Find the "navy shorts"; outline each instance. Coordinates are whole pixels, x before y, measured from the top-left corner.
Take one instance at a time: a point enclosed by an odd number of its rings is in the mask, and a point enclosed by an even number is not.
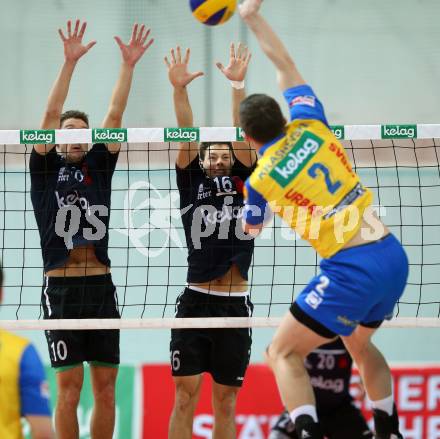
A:
[[[80,277],[46,277],[46,283],[42,293],[42,304],[45,319],[61,319],[120,318],[115,287],[110,274]],[[81,364],[84,360],[93,365],[117,367],[120,356],[119,345],[119,330],[45,330],[52,367],[60,370]]]
[[[359,324],[368,327],[378,327],[383,320],[392,318],[394,306],[403,293],[408,278],[408,260],[405,252],[399,241],[391,234],[375,242],[341,250],[330,258],[321,260],[320,271],[300,294],[291,309],[292,313],[296,318],[322,336],[330,338],[336,335],[349,336]]]
[[[244,379],[245,373],[249,363],[252,338],[251,328],[200,328],[192,329],[186,328],[184,329],[172,329],[171,333],[170,352],[173,376],[187,376],[196,375],[206,372],[210,373],[216,383],[228,386],[241,387]],[[181,318],[208,317],[251,317],[253,308],[248,295],[235,297],[232,295],[224,297],[195,291],[187,287],[177,299],[176,306],[176,317]]]

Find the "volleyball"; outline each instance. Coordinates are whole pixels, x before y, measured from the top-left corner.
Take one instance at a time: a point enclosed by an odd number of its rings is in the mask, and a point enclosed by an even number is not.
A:
[[[237,4],[237,0],[190,0],[190,6],[194,17],[203,24],[212,26],[224,23],[234,14]]]

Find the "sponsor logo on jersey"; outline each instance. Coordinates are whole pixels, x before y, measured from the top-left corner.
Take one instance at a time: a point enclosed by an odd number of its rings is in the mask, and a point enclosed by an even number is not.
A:
[[[58,174],[58,183],[63,182],[68,182],[71,174],[72,174],[75,179],[76,180],[81,183],[84,179],[84,175],[82,171],[80,169],[65,167],[61,167]]]
[[[89,202],[88,201],[85,197],[81,197],[77,191],[75,191],[72,193],[66,194],[68,195],[61,196],[58,191],[55,191],[58,207],[60,208],[72,205],[76,205],[78,203],[80,207],[84,210],[88,210],[90,206]]]
[[[324,142],[321,138],[310,132],[306,131],[303,134],[295,145],[287,154],[273,169],[269,174],[282,188],[286,187],[313,157]]]
[[[20,130],[20,144],[51,144],[55,143],[55,130]]]
[[[199,141],[199,128],[164,128],[164,142],[194,142]]]
[[[127,129],[92,129],[92,139],[93,143],[101,142],[102,143],[119,143],[127,141]]]
[[[344,381],[342,378],[334,379],[326,379],[321,375],[317,376],[313,376],[310,378],[311,384],[314,388],[317,388],[323,390],[331,391],[335,393],[342,393],[344,390]]]
[[[417,125],[382,125],[381,130],[382,138],[386,139],[417,138]]]
[[[335,137],[339,140],[343,140],[345,137],[345,127],[342,125],[335,125],[330,127]]]
[[[311,107],[315,107],[315,104],[316,100],[315,96],[307,95],[303,95],[305,96],[298,96],[292,99],[289,104],[290,107],[293,107],[297,105],[306,105]]]
[[[206,223],[212,223],[210,224],[218,223],[222,223],[225,221],[230,221],[233,219],[237,219],[242,218],[243,214],[243,206],[233,206],[223,205],[222,210],[215,210],[214,212],[210,212],[210,211],[201,207],[203,218]]]
[[[66,167],[61,167],[58,174],[58,182],[66,182],[69,180],[70,174],[67,170]]]
[[[333,216],[338,212],[344,209],[348,206],[354,204],[356,200],[364,195],[366,191],[364,187],[363,187],[361,183],[357,183],[355,187],[344,196],[341,201],[337,204],[329,211],[324,215],[324,219],[327,219]]]
[[[211,195],[212,191],[209,189],[205,190],[204,184],[202,182],[199,186],[198,194],[197,196],[197,200],[203,200],[203,199],[211,197]]]

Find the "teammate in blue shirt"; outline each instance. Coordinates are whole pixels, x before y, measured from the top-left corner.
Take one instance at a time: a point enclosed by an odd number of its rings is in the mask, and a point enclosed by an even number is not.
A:
[[[12,333],[0,329],[0,439],[23,439],[21,420],[23,416],[29,423],[32,439],[50,439],[54,437],[51,421],[51,413],[49,401],[49,392],[43,366],[35,348],[29,341]],[[2,301],[3,272],[0,263],[0,305]]]

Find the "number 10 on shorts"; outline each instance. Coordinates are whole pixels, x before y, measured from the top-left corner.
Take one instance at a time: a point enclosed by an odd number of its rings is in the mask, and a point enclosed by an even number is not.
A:
[[[61,340],[57,342],[58,343],[52,342],[50,345],[51,350],[52,350],[54,362],[58,361],[59,360],[64,361],[67,357],[67,346],[65,342]]]

